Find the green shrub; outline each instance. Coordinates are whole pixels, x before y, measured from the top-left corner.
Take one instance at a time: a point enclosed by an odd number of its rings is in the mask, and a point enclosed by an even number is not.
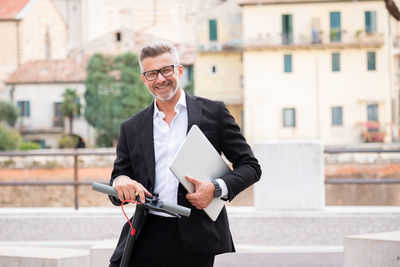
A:
[[[10,102],[5,102],[0,100],[0,121],[6,121],[9,126],[14,126],[17,120],[18,116],[18,111],[14,104]]]
[[[112,147],[113,145],[113,136],[111,134],[105,133],[100,133],[97,135],[96,142],[97,147]]]
[[[13,150],[17,148],[19,143],[21,142],[21,137],[19,133],[16,130],[12,129],[0,124],[0,151],[9,150]]]
[[[58,141],[60,149],[61,148],[76,148],[79,142],[79,137],[75,136],[67,135],[63,135]]]
[[[22,150],[31,150],[40,149],[41,147],[42,146],[38,143],[29,141],[25,141],[23,142],[19,145],[19,149]]]

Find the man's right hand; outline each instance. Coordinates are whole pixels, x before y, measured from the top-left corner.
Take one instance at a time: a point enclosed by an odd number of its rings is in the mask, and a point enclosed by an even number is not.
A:
[[[136,200],[136,194],[138,194],[140,198],[140,202],[143,203],[145,202],[145,195],[152,198],[152,194],[141,184],[124,175],[121,175],[116,178],[113,183],[113,187],[117,190],[119,198],[121,201],[130,200]]]

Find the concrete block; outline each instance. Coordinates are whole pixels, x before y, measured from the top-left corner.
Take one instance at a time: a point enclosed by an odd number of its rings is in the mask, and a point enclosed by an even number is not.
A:
[[[118,241],[117,239],[109,239],[98,242],[90,248],[90,267],[108,267],[109,265],[109,260],[111,257],[114,250],[117,245]]]
[[[259,182],[255,184],[254,191],[254,198],[255,208],[259,210],[317,210],[325,207],[324,167],[323,150],[323,144],[320,142],[277,142],[271,143],[255,144],[254,151],[261,165],[262,171],[262,176]]]
[[[369,234],[357,235],[345,237],[344,242],[344,253],[345,267],[400,267],[400,231],[397,232],[388,232]]]
[[[22,267],[26,266],[33,267],[54,267],[89,267],[89,251],[87,250],[53,248],[35,247],[27,247],[23,246],[13,247],[8,246],[6,247],[0,247],[0,267]]]

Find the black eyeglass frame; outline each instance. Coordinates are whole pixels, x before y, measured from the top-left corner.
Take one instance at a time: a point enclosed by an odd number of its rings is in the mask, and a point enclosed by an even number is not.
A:
[[[164,77],[168,77],[172,76],[175,72],[175,67],[177,67],[181,65],[179,64],[170,64],[172,65],[168,65],[162,68],[157,70],[153,70],[147,71],[142,73],[145,78],[149,81],[153,81],[157,79],[159,74],[160,74]],[[169,75],[165,75],[161,72],[166,68],[170,68],[168,67],[172,67],[172,73]],[[146,75],[146,74],[150,72],[157,72],[157,74],[155,78],[150,80]]]

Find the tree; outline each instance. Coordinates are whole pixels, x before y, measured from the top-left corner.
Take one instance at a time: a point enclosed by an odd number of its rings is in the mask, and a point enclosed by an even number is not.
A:
[[[67,117],[68,117],[69,123],[69,135],[73,135],[73,122],[74,116],[79,115],[80,115],[81,103],[80,105],[78,94],[77,96],[76,90],[70,88],[66,88],[65,92],[63,94],[63,101],[61,105],[61,110],[63,115]]]
[[[129,52],[115,57],[107,57],[100,54],[96,54],[91,57],[87,69],[87,73],[85,99],[86,103],[85,110],[85,118],[98,132],[97,145],[102,146],[111,146],[119,135],[119,127],[122,122],[146,107],[153,101],[153,98],[144,85],[141,80],[139,62],[137,56]]]
[[[18,111],[14,104],[10,102],[8,102],[0,101],[0,121],[4,121],[7,122],[8,125],[12,127],[14,126],[17,120],[18,116]]]
[[[7,150],[11,150],[16,149],[21,141],[21,137],[17,131],[4,125],[0,125],[0,151]]]

